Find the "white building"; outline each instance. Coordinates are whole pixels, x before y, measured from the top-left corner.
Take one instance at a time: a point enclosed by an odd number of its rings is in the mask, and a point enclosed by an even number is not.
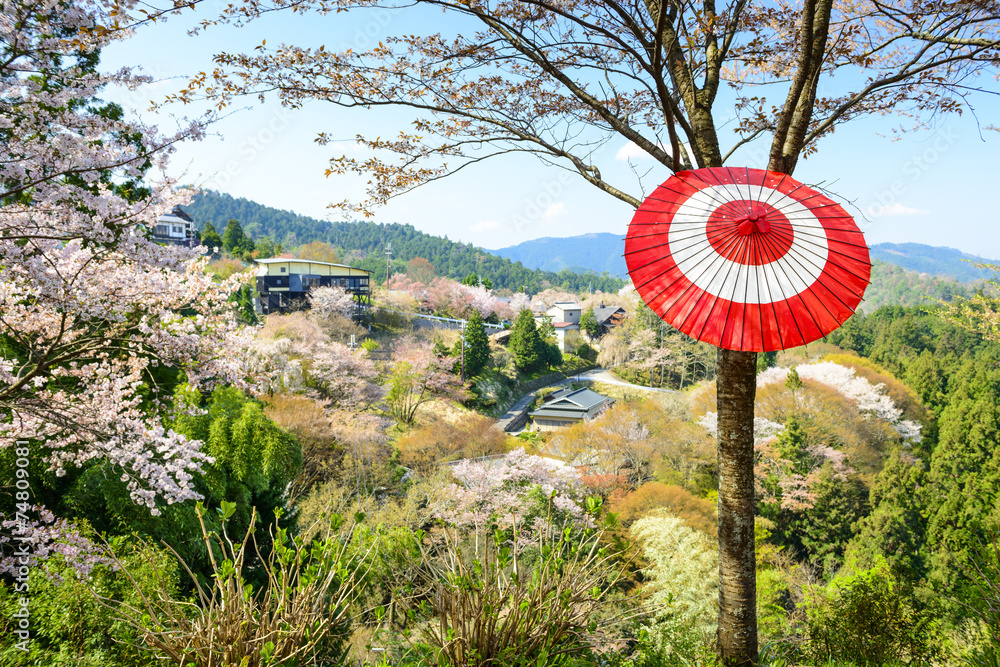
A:
[[[178,206],[175,206],[171,212],[163,215],[157,221],[153,235],[153,240],[158,243],[177,245],[195,245],[194,222],[192,218]]]
[[[567,302],[558,302],[548,309],[543,316],[535,317],[538,323],[548,322],[553,326],[560,349],[565,352],[574,350],[567,348],[567,340],[571,340],[576,337],[568,333],[575,331],[579,336],[580,326],[581,309],[578,304]]]

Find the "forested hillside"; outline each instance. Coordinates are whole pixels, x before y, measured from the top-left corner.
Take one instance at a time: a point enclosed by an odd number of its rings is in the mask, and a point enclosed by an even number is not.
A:
[[[490,279],[495,287],[517,291],[525,287],[530,294],[554,286],[571,292],[599,290],[605,292],[615,292],[625,284],[623,280],[608,274],[578,273],[567,270],[556,272],[525,268],[522,264],[490,254],[484,249],[420,232],[412,226],[396,223],[352,222],[328,222],[261,205],[248,200],[210,191],[203,191],[184,209],[194,218],[200,230],[209,220],[220,231],[230,218],[238,220],[246,233],[256,240],[266,236],[288,249],[315,241],[330,243],[342,250],[342,258],[355,266],[373,271],[376,280],[384,280],[386,273],[386,244],[392,244],[393,273],[405,271],[407,261],[417,257],[427,258],[438,275],[460,279],[474,272]]]
[[[862,312],[872,312],[884,306],[926,306],[938,299],[948,301],[954,296],[968,297],[975,293],[977,286],[961,283],[951,279],[916,272],[876,259],[873,263],[871,283],[865,294],[865,298],[860,308]]]

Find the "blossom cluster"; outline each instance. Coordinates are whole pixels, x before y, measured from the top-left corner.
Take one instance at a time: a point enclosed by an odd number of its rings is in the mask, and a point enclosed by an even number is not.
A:
[[[191,385],[208,388],[220,382],[245,386],[250,369],[241,351],[250,343],[250,333],[238,323],[230,296],[247,277],[237,276],[218,284],[205,275],[198,249],[165,248],[149,241],[149,232],[160,215],[191,196],[160,174],[177,141],[201,138],[204,124],[195,121],[170,136],[128,118],[118,109],[100,107],[99,90],[110,85],[135,90],[150,80],[127,70],[106,74],[96,71],[92,54],[114,40],[128,36],[129,15],[139,4],[133,1],[71,0],[55,3],[4,2],[0,22],[5,57],[0,65],[0,132],[4,137],[0,170],[0,448],[27,439],[57,474],[99,458],[117,466],[134,500],[155,509],[158,501],[176,502],[196,497],[192,480],[206,459],[199,444],[163,428],[154,412],[165,404],[157,378],[163,368],[182,370]]]
[[[526,454],[522,447],[500,457],[460,461],[452,465],[451,471],[458,483],[446,487],[439,495],[434,508],[435,516],[449,524],[462,528],[476,528],[492,525],[507,529],[520,528],[544,511],[532,497],[532,491],[551,501],[554,509],[578,521],[585,521],[585,513],[577,498],[582,489],[579,472],[574,468],[553,459]]]
[[[477,311],[484,319],[494,313],[501,317],[511,317],[511,311],[509,306],[494,295],[493,291],[483,286],[468,286],[446,277],[436,277],[428,285],[411,279],[405,274],[397,274],[389,280],[388,288],[406,293],[416,301],[420,308],[432,313],[456,317],[462,317],[473,311]]]
[[[893,427],[905,442],[918,443],[922,440],[921,425],[909,420],[902,419],[903,412],[884,391],[884,385],[874,385],[865,378],[857,375],[855,369],[828,361],[802,365],[796,368],[801,379],[813,381],[833,389],[853,402],[863,414],[877,417],[886,421]],[[772,367],[761,373],[756,380],[759,387],[786,381],[789,372],[788,368]]]

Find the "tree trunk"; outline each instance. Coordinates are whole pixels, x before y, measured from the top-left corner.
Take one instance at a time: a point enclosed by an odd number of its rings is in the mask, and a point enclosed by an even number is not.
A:
[[[756,383],[756,353],[718,349],[717,361],[719,504],[719,529],[720,577],[718,639],[720,656],[727,667],[756,665],[758,656],[756,608],[756,582],[754,540],[754,517],[753,426]]]

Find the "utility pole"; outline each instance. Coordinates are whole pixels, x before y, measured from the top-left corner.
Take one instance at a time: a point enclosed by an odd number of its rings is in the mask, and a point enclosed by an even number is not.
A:
[[[386,274],[386,286],[388,287],[389,280],[390,274],[391,258],[392,252],[391,245],[390,241],[386,246],[387,265]]]

